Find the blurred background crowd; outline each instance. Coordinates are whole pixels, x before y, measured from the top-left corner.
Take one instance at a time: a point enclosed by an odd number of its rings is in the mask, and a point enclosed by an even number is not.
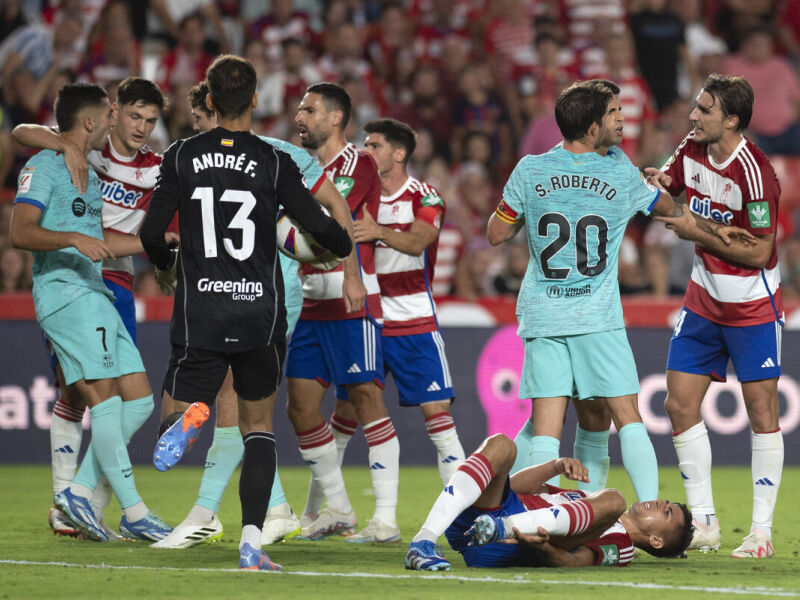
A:
[[[31,289],[31,256],[8,245],[8,225],[18,171],[33,151],[14,144],[10,132],[17,123],[55,124],[52,103],[62,85],[75,80],[104,85],[113,101],[115,87],[125,76],[138,75],[157,81],[171,101],[149,144],[162,152],[173,140],[193,134],[187,94],[219,52],[232,52],[250,59],[260,77],[256,132],[297,142],[293,118],[306,86],[324,79],[346,87],[355,105],[348,138],[361,145],[363,123],[382,115],[408,122],[418,133],[418,146],[409,166],[411,174],[439,188],[448,205],[433,285],[435,296],[455,295],[467,299],[516,294],[529,260],[524,238],[501,249],[490,247],[484,237],[485,223],[499,200],[505,180],[521,155],[545,152],[561,140],[552,110],[560,90],[579,79],[602,77],[618,83],[625,120],[623,149],[638,166],[661,166],[690,129],[688,115],[703,80],[712,71],[745,76],[755,89],[755,110],[748,134],[772,159],[784,189],[778,236],[785,297],[800,296],[800,220],[796,208],[800,199],[800,103],[800,0],[217,0],[2,0],[0,43],[0,293]],[[678,240],[660,224],[642,218],[631,221],[621,252],[619,277],[622,294],[681,295],[691,271],[693,245]],[[135,284],[139,295],[160,294],[144,261]]]

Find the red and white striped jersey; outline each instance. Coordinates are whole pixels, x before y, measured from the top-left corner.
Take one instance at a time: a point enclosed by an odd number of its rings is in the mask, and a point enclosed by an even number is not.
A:
[[[303,305],[300,317],[309,320],[339,320],[369,317],[382,323],[382,315],[379,285],[375,267],[374,242],[356,244],[362,279],[367,289],[365,308],[355,313],[347,314],[342,294],[342,287],[344,279],[343,264],[330,271],[322,271],[306,263],[301,264],[303,287]],[[372,157],[349,142],[333,160],[322,168],[348,204],[354,220],[361,218],[363,209],[368,210],[373,218],[377,220],[380,201],[380,181],[376,165]]]
[[[383,336],[411,335],[438,330],[430,283],[433,279],[434,268],[438,246],[438,236],[419,256],[412,256],[399,251],[380,241],[375,244],[375,262],[380,286],[384,323]],[[377,222],[396,231],[408,232],[415,220],[421,220],[440,230],[445,214],[444,202],[436,189],[409,176],[402,188],[391,196],[381,196]]]
[[[598,537],[582,544],[595,552],[595,566],[627,566],[633,560],[634,548],[633,542],[621,522],[618,520]],[[547,508],[577,501],[587,497],[583,491],[562,489],[551,485],[547,485],[548,493],[530,494],[518,494],[520,500],[528,510]]]
[[[690,133],[662,169],[673,179],[668,190],[674,197],[685,190],[690,209],[702,217],[748,230],[755,235],[775,234],[778,220],[779,182],[767,157],[756,145],[744,138],[723,164],[716,164],[709,155],[707,145],[694,141],[694,134]],[[775,242],[765,267],[759,269],[736,264],[696,245],[693,269],[684,300],[685,307],[716,323],[735,326],[750,326],[782,319],[783,308]]]
[[[100,180],[100,185],[104,203],[102,212],[103,228],[121,233],[137,235],[146,213],[163,157],[145,145],[141,146],[133,157],[124,157],[114,150],[109,139],[101,151],[92,150],[88,156],[88,162],[95,170]],[[103,264],[103,277],[128,289],[132,288],[134,271],[132,256],[111,260],[105,260]]]

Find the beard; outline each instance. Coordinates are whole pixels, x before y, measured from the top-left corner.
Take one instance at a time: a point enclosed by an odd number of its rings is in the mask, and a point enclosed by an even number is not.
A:
[[[314,134],[310,130],[306,130],[306,134],[305,137],[301,137],[301,145],[305,148],[309,149],[314,150],[318,149],[325,141],[322,136]]]

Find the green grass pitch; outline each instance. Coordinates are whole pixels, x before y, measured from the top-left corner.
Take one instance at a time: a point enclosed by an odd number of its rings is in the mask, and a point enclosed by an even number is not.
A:
[[[749,468],[715,468],[713,477],[715,500],[724,532],[721,551],[705,555],[692,553],[688,559],[659,560],[643,555],[627,568],[469,570],[441,538],[453,569],[447,573],[424,573],[404,571],[403,560],[408,543],[419,528],[441,487],[435,468],[402,468],[398,516],[404,542],[380,546],[347,545],[341,537],[317,542],[286,541],[266,548],[272,559],[285,567],[282,573],[236,572],[240,514],[237,485],[229,485],[219,515],[226,529],[222,542],[180,550],[155,550],[142,543],[96,543],[52,536],[46,520],[50,497],[50,473],[47,467],[0,466],[0,598],[315,598],[335,599],[390,598],[456,598],[460,600],[528,597],[570,599],[763,598],[800,597],[800,517],[795,500],[800,492],[800,467],[785,468],[773,530],[777,556],[767,560],[735,560],[728,556],[750,526],[751,488]],[[178,468],[166,474],[145,466],[134,469],[138,487],[148,505],[169,523],[180,523],[195,500],[201,474],[198,468]],[[374,502],[367,468],[345,468],[347,487],[362,525],[370,517]],[[298,467],[280,469],[283,482],[293,508],[302,510],[309,470]],[[683,501],[683,489],[676,468],[661,469],[662,497]],[[630,499],[635,496],[623,469],[613,468],[608,482]],[[115,526],[120,514],[112,505],[107,512],[107,521]]]

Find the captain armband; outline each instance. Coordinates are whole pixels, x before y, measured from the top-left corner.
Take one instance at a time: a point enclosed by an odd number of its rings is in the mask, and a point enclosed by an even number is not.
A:
[[[520,221],[520,217],[517,212],[512,209],[504,200],[501,200],[495,211],[495,215],[502,221],[512,225],[517,223]]]

